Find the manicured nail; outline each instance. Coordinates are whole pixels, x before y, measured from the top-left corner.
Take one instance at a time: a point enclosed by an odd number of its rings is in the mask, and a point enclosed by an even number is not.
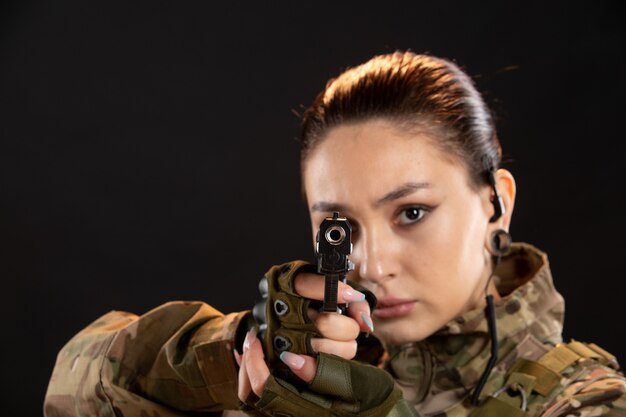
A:
[[[237,351],[236,349],[233,349],[233,353],[238,366],[241,366],[241,356]]]
[[[303,367],[305,363],[305,359],[299,355],[287,351],[283,351],[280,355],[280,359],[288,366],[293,369],[299,370]]]
[[[244,340],[243,349],[244,353],[248,350],[251,344],[255,341],[256,337],[256,328],[253,328],[248,331]]]
[[[362,319],[365,324],[367,325],[370,330],[370,332],[372,332],[374,331],[374,327],[370,317],[366,313],[362,313],[361,316]]]
[[[343,290],[342,295],[344,300],[347,301],[357,302],[364,301],[365,299],[365,294],[362,293],[356,290],[349,288]]]

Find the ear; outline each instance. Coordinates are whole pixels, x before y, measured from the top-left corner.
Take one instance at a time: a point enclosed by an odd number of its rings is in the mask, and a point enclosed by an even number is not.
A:
[[[488,222],[487,224],[485,240],[485,249],[487,254],[494,254],[492,246],[492,240],[493,234],[497,229],[502,229],[508,232],[512,216],[514,206],[516,191],[516,184],[513,176],[507,169],[499,169],[495,174],[496,188],[499,196],[502,200],[504,212],[494,223]],[[489,220],[494,213],[493,201],[495,197],[492,187],[485,187],[484,204],[486,218]]]
[[[503,202],[504,206],[504,214],[491,225],[495,226],[493,230],[499,229],[509,230],[513,212],[516,194],[516,184],[513,176],[507,169],[498,169],[495,175],[497,191]]]

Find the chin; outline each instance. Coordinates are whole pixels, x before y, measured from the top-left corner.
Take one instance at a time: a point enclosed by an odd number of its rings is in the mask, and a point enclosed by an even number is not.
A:
[[[375,330],[374,334],[384,345],[398,345],[417,342],[425,339],[433,333],[416,325],[415,321],[410,321],[400,320],[394,323],[389,322],[381,323],[375,323]]]

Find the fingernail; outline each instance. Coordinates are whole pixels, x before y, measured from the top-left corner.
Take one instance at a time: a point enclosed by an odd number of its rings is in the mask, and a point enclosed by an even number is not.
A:
[[[280,359],[288,366],[293,369],[299,370],[303,367],[305,363],[305,359],[299,355],[287,351],[283,351],[280,355]]]
[[[356,290],[349,288],[344,290],[343,289],[342,295],[344,300],[347,301],[357,302],[366,300],[365,299],[365,294],[362,293]]]
[[[241,366],[241,356],[237,351],[236,349],[233,349],[233,354],[235,358],[236,362],[238,366]]]
[[[244,340],[243,349],[244,353],[247,351],[256,338],[256,328],[253,328],[248,331]]]
[[[367,325],[370,330],[370,332],[372,332],[374,331],[374,327],[370,317],[366,313],[362,313],[361,316],[362,319],[365,324]]]

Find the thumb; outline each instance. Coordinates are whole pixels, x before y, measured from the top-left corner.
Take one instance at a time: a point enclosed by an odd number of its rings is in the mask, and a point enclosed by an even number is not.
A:
[[[293,373],[305,382],[310,383],[315,376],[317,369],[317,360],[311,356],[305,355],[300,355],[287,351],[283,351],[280,356],[281,361],[289,367]]]

